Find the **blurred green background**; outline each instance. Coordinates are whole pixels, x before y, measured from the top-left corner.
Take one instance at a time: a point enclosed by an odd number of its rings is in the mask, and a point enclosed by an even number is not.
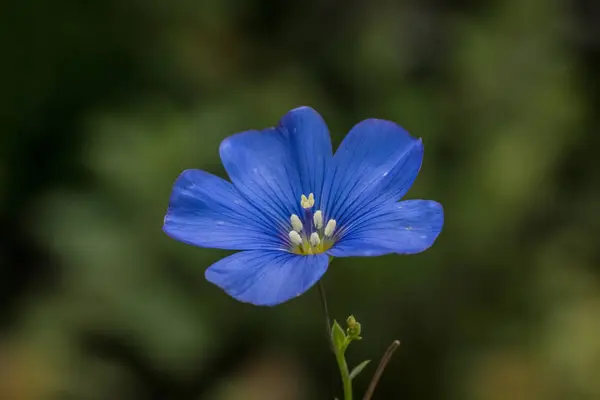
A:
[[[273,126],[286,111],[303,104],[316,108],[328,122],[336,146],[353,124],[370,116],[394,120],[425,141],[424,166],[408,198],[436,199],[444,205],[446,218],[443,232],[432,249],[419,255],[336,260],[324,278],[333,318],[344,319],[353,312],[362,323],[364,340],[350,347],[349,358],[353,364],[367,358],[378,359],[394,338],[403,341],[375,395],[375,399],[548,400],[600,399],[600,169],[598,129],[600,50],[600,8],[596,2],[528,0],[462,1],[244,1],[142,0],[22,1],[0,5],[0,310],[0,400],[73,399],[168,399],[263,400],[328,399],[342,395],[334,359],[328,351],[317,291],[275,308],[260,308],[238,303],[204,280],[204,268],[228,253],[191,247],[170,239],[160,230],[173,181],[184,168],[199,168],[223,175],[217,148],[222,138],[242,130]],[[366,390],[373,364],[355,382],[357,395]]]

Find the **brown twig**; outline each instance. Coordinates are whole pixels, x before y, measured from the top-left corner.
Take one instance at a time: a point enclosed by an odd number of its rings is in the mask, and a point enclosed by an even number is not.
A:
[[[389,362],[395,351],[400,345],[400,341],[394,340],[388,348],[384,354],[371,381],[367,390],[362,400],[370,400],[381,377],[386,367]]]

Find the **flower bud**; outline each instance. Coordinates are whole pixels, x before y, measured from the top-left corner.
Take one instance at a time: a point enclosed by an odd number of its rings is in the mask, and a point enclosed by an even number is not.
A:
[[[358,339],[360,339],[361,329],[361,324],[357,321],[353,315],[350,315],[347,319],[346,323],[347,325],[347,334],[349,338]]]

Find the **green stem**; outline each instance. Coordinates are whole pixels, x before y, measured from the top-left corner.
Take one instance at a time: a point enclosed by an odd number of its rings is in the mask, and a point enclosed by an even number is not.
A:
[[[352,389],[352,382],[347,364],[345,358],[343,350],[336,350],[335,352],[336,358],[340,371],[343,387],[344,396],[344,400],[352,400],[353,396]]]
[[[332,339],[331,322],[329,315],[328,307],[326,297],[325,290],[323,285],[320,280],[317,285],[321,302],[325,317],[326,321],[326,325],[328,340],[333,351],[335,351]]]
[[[345,350],[348,344],[342,349],[337,350],[333,340],[331,324],[325,292],[323,284],[319,281],[317,285],[322,306],[325,317],[328,336],[328,340],[335,355],[338,366],[339,367],[342,381],[344,394],[344,400],[352,400],[353,395],[352,392],[352,383],[348,367],[345,358]]]

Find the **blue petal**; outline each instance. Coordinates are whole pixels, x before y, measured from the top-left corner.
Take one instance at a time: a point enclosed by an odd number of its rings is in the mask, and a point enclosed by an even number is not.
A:
[[[328,130],[322,118],[313,110],[307,107],[303,107],[291,111],[282,118],[278,127],[259,131],[255,130],[243,132],[232,136],[223,141],[220,148],[221,159],[236,189],[250,202],[272,219],[278,221],[285,221],[285,227],[291,214],[301,213],[300,198],[302,194],[314,193],[317,202],[327,166],[332,158],[331,145]]]
[[[345,226],[361,216],[387,202],[399,200],[408,190],[416,178],[422,162],[423,152],[422,141],[411,136],[401,127],[393,122],[375,119],[369,119],[359,123],[350,131],[335,154],[332,169],[326,178],[324,200],[327,217],[336,219],[339,226]]]
[[[251,203],[272,220],[280,222],[287,221],[292,213],[299,213],[296,204],[301,195],[300,181],[297,169],[292,160],[287,139],[281,132],[274,128],[261,131],[248,131],[236,134],[224,140],[220,147],[220,153],[223,164],[235,188]]]
[[[273,306],[284,302],[300,295],[309,289],[320,279],[327,269],[329,258],[326,254],[307,256],[302,256],[282,251],[262,251],[258,250],[240,252],[223,259],[212,265],[206,272],[206,279],[220,287],[231,296],[240,301],[257,305]]]
[[[325,175],[333,157],[330,135],[326,124],[322,117],[313,109],[309,107],[299,107],[286,114],[280,122],[280,129],[288,133],[293,158],[300,175],[302,194],[314,193],[316,204],[320,201]]]
[[[171,237],[188,244],[205,247],[233,250],[262,249],[275,249],[282,248],[286,238],[277,236],[277,231],[273,230],[272,221],[267,220],[236,191],[232,184],[220,178],[200,170],[186,170],[177,179],[174,184],[167,213],[164,220],[163,230]]]
[[[330,255],[337,257],[360,256],[375,256],[392,253],[411,254],[422,252],[431,246],[440,233],[443,225],[443,210],[441,205],[435,201],[421,200],[409,200],[384,206],[376,212],[372,212],[350,231],[349,230],[329,252]]]

